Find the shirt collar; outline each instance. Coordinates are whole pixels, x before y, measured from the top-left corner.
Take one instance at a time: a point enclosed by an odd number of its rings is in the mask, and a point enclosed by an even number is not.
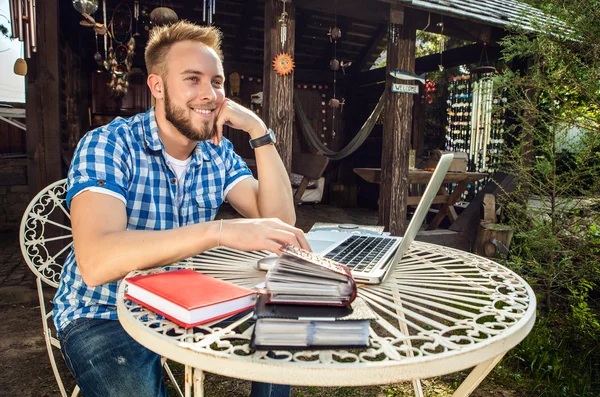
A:
[[[156,151],[160,151],[164,150],[164,146],[159,136],[158,127],[155,115],[155,108],[153,107],[143,114],[144,135],[147,146],[150,150]],[[211,148],[215,146],[213,145],[207,142],[199,141],[192,155],[192,164],[200,164],[204,161],[211,161],[211,153],[215,150]]]

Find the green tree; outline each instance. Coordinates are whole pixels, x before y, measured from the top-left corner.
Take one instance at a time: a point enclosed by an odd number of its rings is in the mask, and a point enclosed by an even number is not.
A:
[[[508,356],[507,363],[529,375],[537,394],[552,396],[600,396],[600,326],[598,321],[600,268],[599,200],[600,190],[600,2],[596,0],[531,0],[530,3],[544,10],[551,17],[535,22],[536,33],[516,30],[502,42],[504,61],[515,65],[529,65],[506,73],[498,79],[508,92],[507,110],[513,115],[514,123],[506,128],[510,145],[504,156],[507,171],[513,173],[517,182],[516,189],[505,197],[506,215],[516,231],[508,265],[526,277],[535,290],[538,298],[539,320],[529,337]]]

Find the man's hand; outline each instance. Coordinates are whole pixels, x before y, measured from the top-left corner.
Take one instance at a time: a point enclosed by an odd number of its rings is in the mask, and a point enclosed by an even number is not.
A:
[[[216,145],[220,144],[223,134],[223,125],[225,125],[248,132],[251,138],[256,138],[265,134],[267,130],[266,126],[262,120],[252,111],[231,100],[226,98],[218,110],[216,122],[215,121],[216,134],[211,138],[211,142]]]
[[[248,251],[251,250],[267,250],[277,254],[281,254],[280,248],[285,244],[289,244],[300,247],[306,250],[312,251],[302,230],[289,225],[276,218],[271,219],[243,219],[227,220],[223,221],[219,239],[221,245],[240,250]]]

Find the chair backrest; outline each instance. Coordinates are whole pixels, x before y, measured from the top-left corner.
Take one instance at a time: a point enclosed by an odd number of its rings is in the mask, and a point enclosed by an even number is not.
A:
[[[38,193],[31,201],[24,213],[20,227],[20,243],[22,254],[28,266],[43,282],[55,288],[58,286],[65,257],[69,252],[73,243],[70,221],[70,217],[65,200],[67,192],[67,180],[63,179],[51,184]]]
[[[302,175],[303,177],[302,181],[294,196],[295,201],[299,201],[307,187],[310,180],[318,180],[323,174],[329,162],[329,158],[319,153],[314,154],[312,153],[301,153],[295,152],[292,156],[291,172],[297,174]]]
[[[304,153],[294,152],[292,156],[291,172],[305,176],[313,180],[317,180],[321,177],[327,166],[329,161],[328,157],[317,153]]]

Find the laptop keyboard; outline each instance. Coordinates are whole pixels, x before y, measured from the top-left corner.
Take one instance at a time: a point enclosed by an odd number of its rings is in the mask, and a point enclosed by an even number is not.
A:
[[[346,265],[352,270],[358,271],[367,272],[373,268],[389,250],[393,245],[396,240],[391,238],[372,236],[364,236],[356,235],[349,238],[341,244],[325,255],[325,257]]]

